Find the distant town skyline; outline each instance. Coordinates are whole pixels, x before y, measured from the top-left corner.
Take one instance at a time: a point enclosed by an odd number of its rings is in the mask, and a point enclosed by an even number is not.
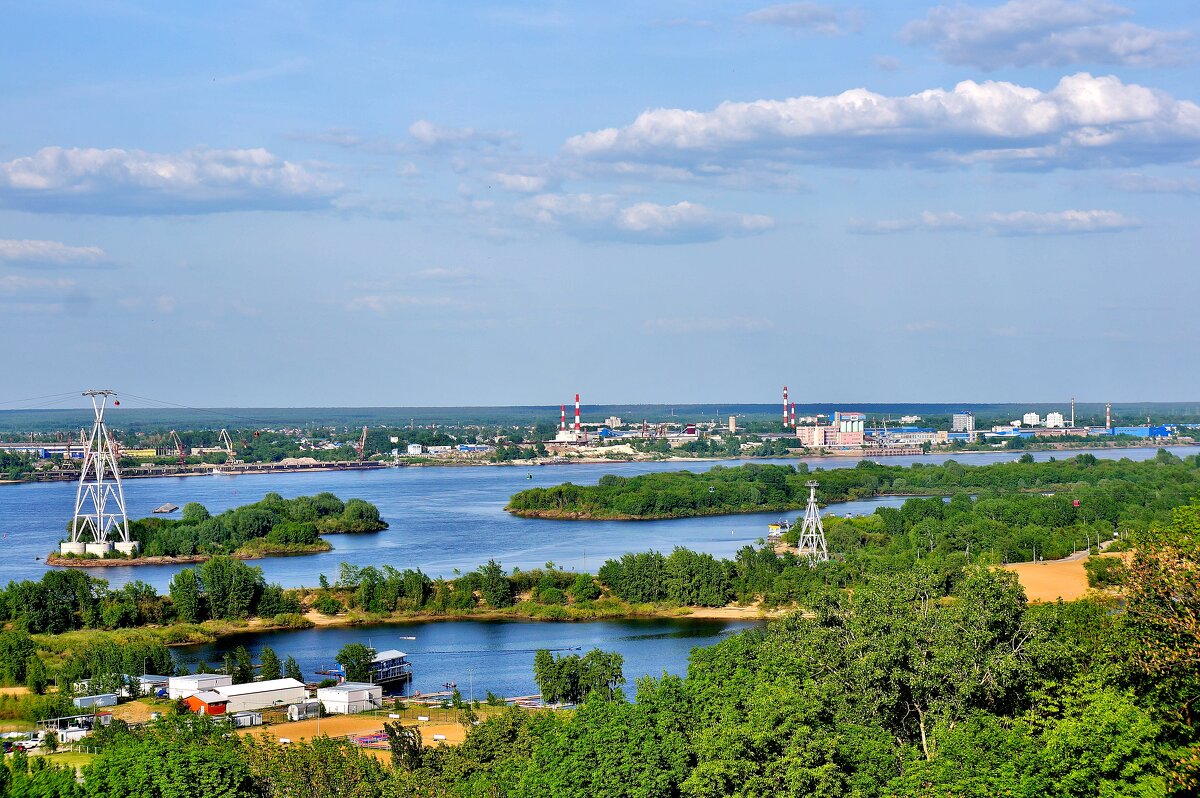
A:
[[[796,402],[1069,402],[1185,401],[1200,394],[1200,330],[1191,301],[1200,288],[1192,254],[1200,249],[1200,113],[1197,65],[1200,6],[1092,0],[986,2],[486,4],[210,4],[200,7],[56,2],[8,8],[0,35],[0,374],[0,409],[37,406],[13,401],[100,386],[200,407],[556,405],[582,391],[585,404],[770,401],[787,382]]]

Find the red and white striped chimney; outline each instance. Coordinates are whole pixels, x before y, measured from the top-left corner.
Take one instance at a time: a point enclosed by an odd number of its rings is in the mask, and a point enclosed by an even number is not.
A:
[[[577,433],[581,431],[580,410],[580,398],[578,392],[575,396],[575,426],[574,428]]]
[[[796,428],[796,414],[795,405],[793,402],[791,405],[791,411],[790,424],[792,428]]]
[[[561,407],[560,431],[566,431],[567,427],[566,424],[565,407],[565,403]]]
[[[785,384],[783,388],[783,424],[786,430],[788,426],[788,388]]]

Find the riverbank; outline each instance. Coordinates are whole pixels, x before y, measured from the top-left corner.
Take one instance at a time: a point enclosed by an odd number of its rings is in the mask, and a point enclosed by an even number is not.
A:
[[[97,558],[66,556],[51,552],[45,559],[45,563],[49,566],[77,568],[145,566],[178,565],[191,565],[203,563],[217,556],[228,556],[242,560],[255,560],[269,557],[296,556],[325,553],[333,550],[333,545],[324,539],[312,544],[268,544],[240,549],[228,555],[197,554],[193,555],[171,555],[105,558]]]

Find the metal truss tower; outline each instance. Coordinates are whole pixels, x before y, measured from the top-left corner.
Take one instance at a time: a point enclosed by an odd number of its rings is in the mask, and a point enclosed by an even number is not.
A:
[[[118,542],[127,546],[131,543],[125,503],[119,472],[115,442],[103,421],[107,399],[115,395],[111,390],[90,390],[82,393],[91,399],[95,414],[94,426],[84,445],[84,455],[70,532],[70,542],[76,544],[93,542],[99,544],[107,543],[114,532]]]
[[[807,505],[798,546],[798,555],[802,557],[808,556],[811,564],[828,561],[829,557],[822,523],[816,499],[816,489],[820,483],[814,481],[809,481],[805,484],[810,488],[810,496]]]

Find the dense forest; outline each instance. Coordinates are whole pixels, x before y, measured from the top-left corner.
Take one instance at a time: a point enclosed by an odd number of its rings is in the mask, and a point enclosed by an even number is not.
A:
[[[140,556],[177,556],[295,552],[329,549],[320,536],[338,533],[360,533],[380,531],[388,527],[373,504],[356,498],[345,502],[328,492],[288,499],[272,491],[259,502],[228,510],[213,517],[202,504],[192,502],[183,506],[180,519],[153,517],[129,522],[131,537],[141,543]]]
[[[716,467],[704,472],[678,471],[626,477],[605,474],[595,486],[579,486],[568,483],[549,488],[534,488],[519,492],[510,499],[507,509],[517,515],[589,519],[654,519],[800,509],[805,506],[809,493],[806,482],[818,480],[820,502],[827,504],[882,495],[946,495],[963,490],[981,494],[998,491],[1071,491],[1076,499],[1111,483],[1121,483],[1152,497],[1168,494],[1167,501],[1181,494],[1194,495],[1200,488],[1200,456],[1194,455],[1183,460],[1162,449],[1151,461],[1101,460],[1087,453],[1067,459],[1036,462],[1027,454],[1012,462],[973,467],[953,461],[933,465],[891,466],[863,460],[854,467],[809,471],[807,464],[787,465],[750,464],[736,467]],[[1110,492],[1122,500],[1115,486]]]
[[[197,793],[235,798],[435,796],[562,796],[586,798],[717,798],[723,796],[822,796],[826,798],[1190,796],[1200,787],[1200,737],[1195,723],[1200,684],[1200,506],[1178,507],[1165,525],[1137,534],[1123,601],[1103,598],[1030,606],[1011,572],[969,565],[946,595],[940,576],[919,565],[902,574],[872,573],[852,592],[830,587],[813,597],[811,619],[797,614],[693,651],[687,675],[640,679],[627,695],[621,688],[620,662],[599,651],[576,659],[539,655],[539,681],[566,696],[592,684],[578,709],[565,712],[507,709],[471,728],[463,745],[426,747],[418,730],[391,728],[392,760],[385,763],[341,740],[325,738],[286,746],[231,734],[206,720],[170,718],[136,730],[117,723],[92,739],[100,752],[77,784],[71,773],[11,757],[0,776],[12,794],[110,798]]]

